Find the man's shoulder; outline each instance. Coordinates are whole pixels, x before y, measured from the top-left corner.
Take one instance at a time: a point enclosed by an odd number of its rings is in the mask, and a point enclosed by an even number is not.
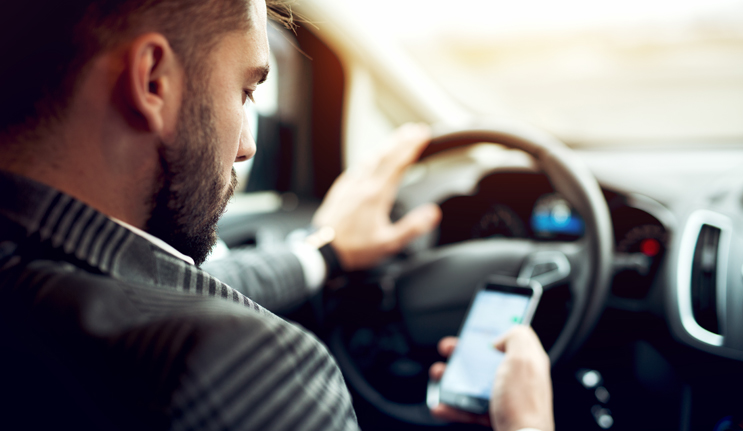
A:
[[[28,339],[35,338],[43,348],[42,357],[84,389],[78,392],[97,394],[92,403],[99,406],[107,418],[138,412],[130,425],[143,421],[152,424],[177,423],[186,428],[228,423],[239,428],[262,429],[300,429],[299,422],[305,420],[320,426],[346,424],[353,429],[355,420],[343,379],[325,347],[313,336],[293,324],[219,297],[207,297],[158,286],[125,282],[62,261],[36,260],[25,264],[12,278],[3,270],[0,283],[3,299],[13,301],[18,319],[13,326]]]
[[[171,286],[125,281],[59,260],[40,259],[27,262],[14,271],[0,271],[0,295],[5,308],[12,308],[12,313],[18,320],[38,329],[42,328],[56,337],[65,336],[92,337],[96,339],[114,340],[142,330],[170,332],[161,341],[151,334],[140,342],[177,343],[187,337],[191,347],[211,342],[219,337],[252,338],[268,332],[284,333],[289,327],[293,333],[298,330],[291,324],[273,316],[228,299],[179,290]],[[172,329],[165,329],[170,325],[177,326],[180,335],[172,333]]]
[[[163,318],[177,318],[200,312],[205,316],[210,314],[235,313],[253,316],[252,309],[222,298],[180,290],[173,286],[158,284],[156,279],[148,283],[122,280],[100,272],[62,260],[35,259],[12,266],[0,270],[0,294],[5,298],[5,302],[14,302],[16,306],[23,310],[27,308],[41,308],[47,312],[76,308],[95,313],[101,312],[106,320],[113,321],[119,319],[126,325],[133,325]]]

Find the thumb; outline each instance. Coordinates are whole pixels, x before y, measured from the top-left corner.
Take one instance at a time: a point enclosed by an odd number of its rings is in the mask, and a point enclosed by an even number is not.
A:
[[[520,326],[516,326],[504,334],[498,339],[494,342],[493,346],[498,350],[505,353],[507,348],[508,343],[516,336],[514,334],[520,330]]]
[[[513,349],[524,351],[528,351],[534,348],[534,346],[541,346],[538,336],[530,326],[524,325],[516,325],[499,339],[494,343],[494,347],[504,353],[509,347]]]
[[[392,225],[392,237],[390,241],[391,248],[390,252],[394,253],[400,250],[417,237],[434,229],[438,224],[441,218],[441,211],[437,204],[424,204],[411,211],[398,221]]]
[[[508,340],[508,334],[506,334],[498,339],[494,342],[493,347],[494,347],[501,352],[505,353],[506,349],[506,345]]]

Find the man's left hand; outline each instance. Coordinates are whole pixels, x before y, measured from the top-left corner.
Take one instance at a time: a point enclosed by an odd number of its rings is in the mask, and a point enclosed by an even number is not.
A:
[[[391,137],[391,142],[382,154],[366,163],[346,171],[337,178],[313,218],[313,224],[318,227],[329,226],[335,230],[335,238],[331,244],[337,255],[344,270],[349,271],[371,268],[385,258],[398,252],[414,239],[438,226],[441,216],[440,208],[434,204],[423,205],[413,210],[397,222],[392,223],[389,216],[402,177],[406,169],[418,160],[421,153],[430,141],[430,130],[428,126],[419,124],[407,124],[396,130]]]

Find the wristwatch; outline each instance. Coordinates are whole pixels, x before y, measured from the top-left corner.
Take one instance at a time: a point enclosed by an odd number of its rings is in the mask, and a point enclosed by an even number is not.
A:
[[[335,232],[333,228],[328,226],[324,226],[313,230],[305,237],[304,242],[316,248],[321,254],[326,265],[327,275],[326,279],[331,280],[336,278],[344,273],[339,260],[337,254],[331,244],[335,237]]]

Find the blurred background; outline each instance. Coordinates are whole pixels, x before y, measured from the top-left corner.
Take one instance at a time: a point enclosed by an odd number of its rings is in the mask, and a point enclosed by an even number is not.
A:
[[[551,132],[572,146],[595,146],[627,143],[708,144],[738,142],[743,138],[743,0],[626,0],[619,2],[587,0],[460,0],[455,2],[434,0],[334,0],[336,7],[347,11],[349,16],[363,17],[357,23],[373,28],[374,34],[400,46],[453,97],[478,114],[519,117]]]
[[[292,191],[320,198],[341,170],[361,161],[379,150],[391,130],[407,121],[458,124],[473,115],[505,120],[525,121],[546,130],[573,148],[641,148],[669,150],[705,147],[733,148],[743,142],[743,0],[627,0],[620,2],[585,0],[457,0],[297,0],[295,10],[308,20],[294,33],[275,27],[270,32],[272,72],[268,81],[255,92],[256,105],[249,104],[251,130],[260,147],[255,161],[236,164],[243,191]]]

